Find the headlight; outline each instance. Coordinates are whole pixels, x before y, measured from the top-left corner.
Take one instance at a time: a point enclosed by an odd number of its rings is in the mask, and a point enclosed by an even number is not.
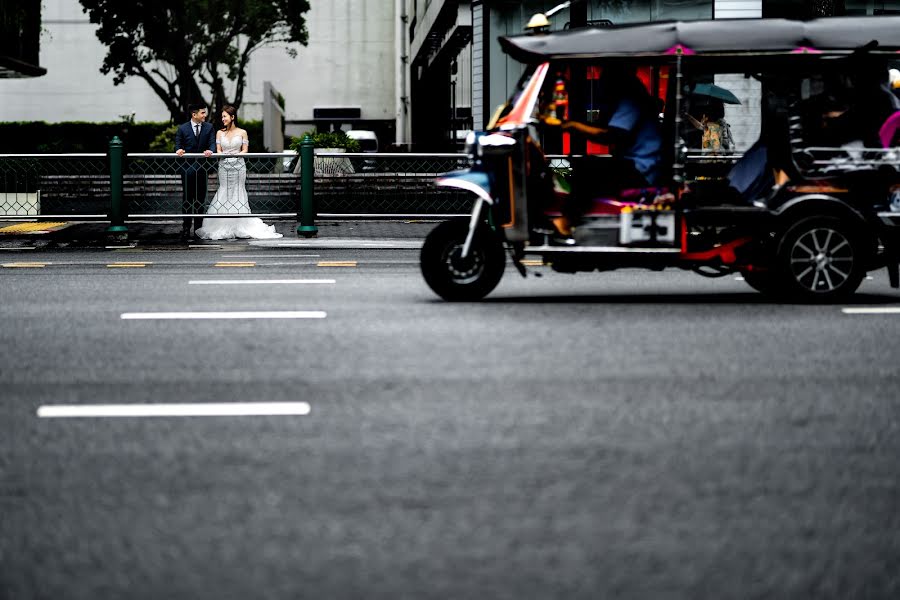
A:
[[[477,144],[478,146],[478,155],[505,155],[511,152],[513,148],[517,145],[517,141],[511,136],[500,133],[493,133],[479,137]]]
[[[479,149],[476,136],[474,131],[470,131],[467,135],[465,139],[465,152],[470,159],[474,159],[476,156]]]

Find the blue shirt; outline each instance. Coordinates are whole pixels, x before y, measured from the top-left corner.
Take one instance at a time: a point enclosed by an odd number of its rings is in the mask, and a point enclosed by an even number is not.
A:
[[[641,104],[634,99],[626,96],[621,97],[608,123],[608,127],[614,127],[629,132],[631,142],[629,146],[622,148],[622,156],[632,161],[637,169],[651,185],[655,184],[658,176],[658,166],[660,161],[662,141],[657,119],[647,111],[642,109]]]

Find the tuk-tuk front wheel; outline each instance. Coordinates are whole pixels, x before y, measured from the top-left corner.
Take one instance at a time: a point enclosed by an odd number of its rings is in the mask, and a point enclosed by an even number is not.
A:
[[[833,217],[810,217],[797,222],[786,231],[780,242],[777,255],[778,269],[783,290],[790,298],[807,302],[831,302],[846,298],[855,292],[865,275],[865,247],[856,231],[845,222]]]
[[[420,264],[425,281],[438,296],[449,301],[473,301],[482,299],[496,287],[502,276],[505,266],[505,252],[501,242],[490,230],[487,226],[480,226],[475,232],[469,253],[465,258],[461,255],[468,232],[468,223],[463,221],[447,221],[437,226],[426,238],[420,254]]]

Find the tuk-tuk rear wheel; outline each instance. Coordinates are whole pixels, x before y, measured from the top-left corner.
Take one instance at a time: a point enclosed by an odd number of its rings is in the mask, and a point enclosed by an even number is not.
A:
[[[741,273],[745,281],[750,287],[759,292],[768,295],[773,295],[777,293],[778,285],[777,279],[774,274],[769,270],[742,270]]]
[[[426,238],[420,254],[420,264],[424,279],[431,289],[440,297],[449,301],[473,301],[482,299],[496,287],[502,276],[505,266],[505,251],[500,241],[485,225],[476,230],[468,256],[462,258],[462,251],[468,231],[468,223],[461,221],[447,221],[437,226]]]
[[[789,298],[806,302],[834,302],[853,295],[865,276],[865,247],[856,231],[844,221],[833,217],[809,217],[797,222],[786,231],[779,244],[776,260],[780,286]]]

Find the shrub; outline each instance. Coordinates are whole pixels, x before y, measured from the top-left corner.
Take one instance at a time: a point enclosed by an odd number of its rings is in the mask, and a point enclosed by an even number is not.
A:
[[[360,151],[360,145],[357,141],[348,137],[343,131],[331,132],[320,132],[313,130],[305,133],[297,137],[293,137],[289,149],[299,152],[301,143],[304,137],[309,136],[312,140],[315,148],[343,148],[347,152],[354,153]]]
[[[35,122],[0,122],[0,138],[16,141],[15,153],[104,153],[108,151],[110,141],[115,135],[121,139],[126,153],[173,152],[176,126],[166,122],[134,122],[125,118],[120,122],[97,123],[83,122],[61,122],[57,123]],[[263,145],[262,121],[241,121],[240,126],[247,130],[253,152],[267,152]]]
[[[165,153],[173,151],[175,137],[178,125],[173,124],[162,130],[160,132],[150,143],[148,148],[148,152],[153,153]]]

